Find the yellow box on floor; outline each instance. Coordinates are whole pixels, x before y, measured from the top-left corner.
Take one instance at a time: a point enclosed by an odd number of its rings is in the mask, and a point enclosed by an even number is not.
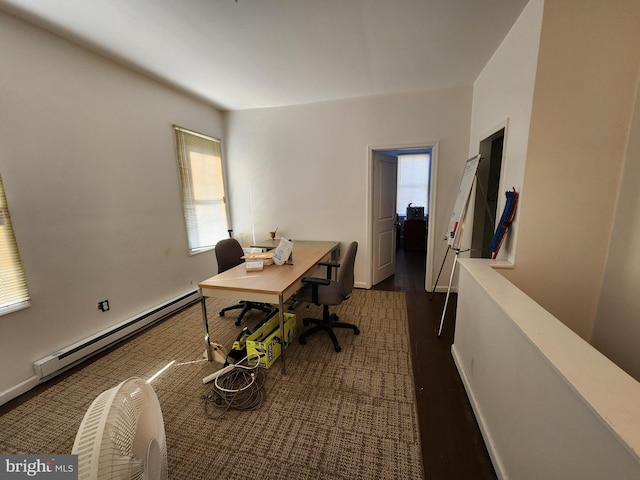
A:
[[[279,322],[279,315],[275,315],[256,331],[246,338],[247,355],[258,354],[260,357],[260,365],[268,369],[281,354],[282,344],[280,339]],[[296,314],[284,313],[284,342],[285,348],[292,342],[296,335]]]

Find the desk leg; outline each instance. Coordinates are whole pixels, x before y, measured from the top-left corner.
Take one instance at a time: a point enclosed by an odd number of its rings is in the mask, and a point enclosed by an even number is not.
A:
[[[206,305],[206,297],[202,294],[202,290],[200,290],[200,297],[202,313],[204,326],[205,339],[205,343],[207,360],[210,362],[213,360],[210,347],[210,341],[209,332],[208,319]]]
[[[285,375],[285,343],[284,320],[284,306],[283,295],[279,295],[279,315],[280,327],[281,349],[281,354],[282,364],[281,371],[282,375]]]

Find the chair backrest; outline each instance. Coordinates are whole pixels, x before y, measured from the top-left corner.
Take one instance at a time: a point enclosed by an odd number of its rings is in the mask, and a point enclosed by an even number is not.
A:
[[[354,286],[354,267],[358,244],[357,242],[351,242],[348,246],[346,251],[340,263],[337,275],[337,281],[341,286],[343,295],[345,299],[350,297]]]
[[[244,251],[238,241],[232,237],[218,242],[215,247],[215,253],[218,265],[218,273],[221,273],[244,262],[244,260],[240,257],[244,256]]]

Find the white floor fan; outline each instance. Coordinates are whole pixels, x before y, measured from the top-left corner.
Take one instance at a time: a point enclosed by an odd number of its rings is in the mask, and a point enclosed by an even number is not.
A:
[[[140,378],[130,378],[117,386],[102,393],[93,402],[86,413],[78,431],[71,453],[78,455],[79,480],[114,479],[133,479],[156,480],[168,478],[166,444],[164,426],[159,401],[152,387]]]

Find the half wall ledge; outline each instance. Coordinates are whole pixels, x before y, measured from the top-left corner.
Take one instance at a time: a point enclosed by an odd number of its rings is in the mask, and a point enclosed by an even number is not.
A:
[[[496,271],[497,265],[483,259],[459,259],[459,284],[455,335],[452,353],[499,477],[519,479],[568,478],[600,480],[604,478],[640,479],[640,383],[581,338]]]

